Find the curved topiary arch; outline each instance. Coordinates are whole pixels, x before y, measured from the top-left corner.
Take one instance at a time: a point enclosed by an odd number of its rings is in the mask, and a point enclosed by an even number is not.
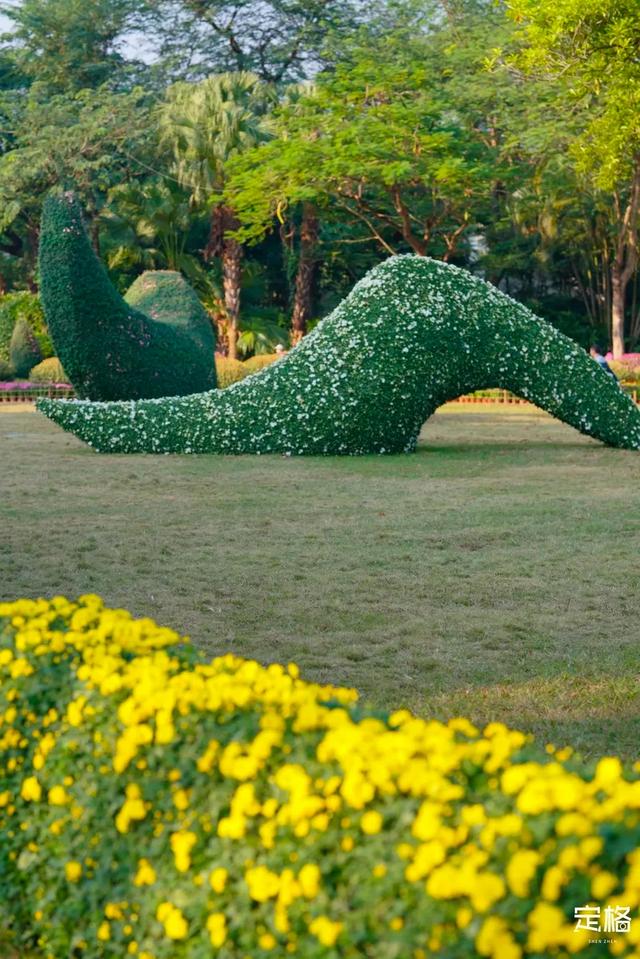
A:
[[[358,283],[344,302],[284,359],[223,391],[213,391],[183,398],[109,404],[42,400],[38,409],[99,451],[330,454],[412,452],[422,425],[441,403],[473,390],[496,386],[514,391],[574,427],[613,446],[640,449],[640,412],[609,375],[578,346],[518,303],[468,272],[427,258],[404,256],[385,260]]]
[[[168,271],[145,274],[134,283],[125,300],[116,291],[90,245],[82,220],[81,210],[72,193],[49,195],[44,204],[40,245],[40,290],[48,327],[59,359],[79,396],[96,400],[114,400],[187,395],[215,388],[214,338],[211,322],[192,289],[180,274]],[[133,307],[149,310],[150,316]]]

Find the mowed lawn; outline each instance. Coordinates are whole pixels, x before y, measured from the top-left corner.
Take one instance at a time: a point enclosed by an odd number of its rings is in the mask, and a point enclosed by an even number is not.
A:
[[[307,679],[358,686],[364,700],[376,706],[408,706],[422,714],[444,718],[463,713],[477,722],[499,720],[538,733],[545,742],[572,743],[585,753],[616,752],[635,758],[640,740],[640,454],[604,448],[534,410],[452,405],[426,423],[416,456],[308,459],[278,457],[148,456],[100,456],[32,412],[0,412],[1,598],[97,592],[109,603],[176,628],[212,655],[229,651],[264,661],[297,661]]]

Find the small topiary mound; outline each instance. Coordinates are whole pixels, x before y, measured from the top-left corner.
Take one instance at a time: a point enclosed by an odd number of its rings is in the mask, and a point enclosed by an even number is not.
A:
[[[247,369],[245,363],[224,356],[216,355],[215,359],[216,373],[218,385],[218,389],[224,389],[233,384],[240,381],[250,374],[251,371]]]
[[[53,383],[67,383],[69,382],[61,363],[57,357],[52,357],[44,360],[32,368],[29,377],[32,383],[42,383],[46,384]]]
[[[42,361],[42,354],[39,342],[26,319],[19,318],[14,328],[10,343],[10,361],[17,377],[22,378],[28,377],[33,367]]]
[[[206,662],[173,631],[104,607],[98,597],[86,596],[74,603],[62,598],[0,604],[0,877],[0,922],[12,928],[21,945],[36,940],[50,959],[124,959],[200,959],[298,955],[307,959],[424,959],[428,956],[566,957],[587,948],[602,956],[610,952],[588,944],[593,932],[575,927],[574,910],[587,904],[627,908],[631,927],[616,936],[618,956],[635,956],[639,940],[638,890],[640,879],[640,777],[613,757],[583,764],[570,749],[543,751],[524,734],[494,722],[481,731],[461,717],[444,723],[418,719],[406,710],[375,717],[357,705],[355,691],[303,682],[295,666],[264,666],[228,655]]]
[[[141,311],[154,321],[188,331],[195,341],[199,341],[203,350],[209,350],[213,337],[212,323],[194,290],[178,271],[146,271],[134,281],[123,298],[131,306]]]
[[[481,388],[500,387],[522,396],[572,426],[611,445],[633,449],[640,449],[640,412],[612,378],[576,344],[497,289],[461,269],[425,257],[405,256],[389,258],[363,278],[337,309],[283,359],[230,389],[150,402],[98,404],[42,400],[39,410],[98,450],[109,452],[176,452],[334,454],[391,453],[413,451],[423,423],[442,403]]]
[[[50,195],[44,205],[40,246],[41,294],[49,329],[57,354],[79,396],[96,400],[111,400],[185,395],[215,388],[214,339],[211,323],[184,279],[175,273],[146,274],[137,281],[128,295],[131,302],[145,306],[153,316],[146,315],[121,297],[113,287],[103,266],[94,254],[85,231],[79,206],[71,193]]]

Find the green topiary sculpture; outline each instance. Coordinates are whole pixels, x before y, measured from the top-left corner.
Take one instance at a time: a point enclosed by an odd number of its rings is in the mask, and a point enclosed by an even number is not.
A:
[[[103,266],[93,252],[83,225],[81,211],[72,193],[49,195],[44,206],[40,247],[41,295],[48,326],[56,352],[78,395],[95,400],[114,400],[185,395],[215,388],[214,338],[211,322],[186,281],[177,273],[144,274],[132,287],[125,301],[113,287]],[[137,305],[148,310],[148,315],[138,310]]]
[[[20,318],[15,325],[10,342],[10,360],[16,376],[20,378],[27,378],[32,368],[41,362],[42,354],[39,342],[30,327],[26,319]]]
[[[412,452],[423,422],[444,402],[479,388],[502,387],[521,395],[579,430],[613,446],[640,449],[640,412],[614,381],[579,346],[519,304],[468,272],[427,258],[405,256],[388,259],[362,279],[340,306],[282,360],[223,391],[211,391],[184,398],[102,404],[67,401],[40,400],[39,410],[101,452],[181,452],[331,454]]]

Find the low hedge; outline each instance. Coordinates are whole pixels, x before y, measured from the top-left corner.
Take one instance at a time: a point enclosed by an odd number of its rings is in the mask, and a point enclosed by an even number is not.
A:
[[[272,353],[268,354],[257,354],[244,361],[244,365],[246,369],[253,373],[258,371],[278,360],[281,357],[276,353]]]
[[[228,655],[206,662],[174,632],[121,610],[106,609],[96,595],[73,602],[63,598],[0,604],[0,921],[10,922],[21,947],[37,943],[48,958],[187,959],[277,956],[423,959],[427,956],[562,957],[589,949],[589,956],[634,955],[640,939],[640,779],[612,756],[586,765],[564,750],[540,750],[528,736],[495,722],[480,731],[464,718],[443,723],[418,719],[404,709],[386,716],[361,709],[354,691],[303,682],[295,666],[263,666]],[[615,936],[615,946],[574,925],[574,909],[587,904],[631,910],[631,930]]]
[[[52,357],[42,361],[31,369],[29,376],[30,382],[47,384],[52,383],[68,383],[69,381],[59,360],[57,357]]]
[[[215,364],[218,389],[224,389],[236,382],[240,381],[249,375],[250,371],[246,367],[245,363],[220,355],[216,354],[215,359]]]

